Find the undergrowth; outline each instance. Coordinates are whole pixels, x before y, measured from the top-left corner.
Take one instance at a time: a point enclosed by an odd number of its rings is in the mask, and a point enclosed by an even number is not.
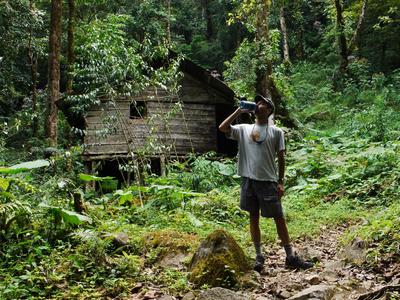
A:
[[[78,149],[56,153],[51,157],[50,166],[17,173],[2,173],[0,180],[0,221],[12,212],[15,218],[0,229],[0,297],[6,299],[35,298],[39,299],[60,298],[127,298],[140,284],[153,283],[172,295],[182,295],[191,289],[185,269],[187,258],[178,269],[159,264],[168,253],[184,253],[189,259],[201,240],[218,227],[230,232],[244,249],[248,256],[253,257],[254,251],[250,237],[248,215],[238,208],[240,179],[236,175],[235,159],[220,159],[213,153],[189,157],[187,161],[169,163],[166,177],[147,175],[144,186],[131,186],[107,192],[84,193],[85,180],[103,180],[98,177],[81,177],[82,167]],[[292,239],[318,235],[322,227],[338,225],[348,221],[364,220],[364,224],[351,231],[347,236],[348,242],[357,237],[374,245],[369,251],[370,262],[374,265],[399,253],[399,206],[398,201],[400,176],[399,107],[398,72],[386,77],[364,74],[361,80],[354,82],[349,78],[343,90],[336,92],[331,82],[332,70],[328,67],[300,63],[293,68],[285,88],[285,95],[288,107],[301,126],[299,132],[288,132],[287,150],[286,193],[283,204]],[[262,220],[261,226],[266,247],[277,240],[275,226],[271,220]],[[80,214],[74,213],[74,197],[79,194],[84,204],[84,211]]]

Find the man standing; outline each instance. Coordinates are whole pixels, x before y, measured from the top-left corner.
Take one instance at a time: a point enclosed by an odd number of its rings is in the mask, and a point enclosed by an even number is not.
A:
[[[255,124],[247,124],[231,125],[236,118],[243,113],[249,112],[249,110],[239,108],[220,124],[219,130],[227,134],[228,138],[238,141],[239,150],[238,157],[238,173],[242,178],[240,204],[241,209],[248,211],[250,215],[250,230],[251,236],[256,252],[256,261],[253,269],[259,272],[261,271],[265,260],[261,251],[261,236],[259,222],[261,211],[261,216],[274,219],[276,226],[278,235],[282,242],[286,253],[286,259],[285,263],[287,267],[305,269],[312,267],[313,263],[302,260],[293,250],[290,241],[285,219],[282,211],[281,198],[284,194],[285,144],[283,130],[274,126],[268,124],[269,116],[273,113],[275,108],[272,101],[258,94],[255,98],[256,107],[255,114],[256,117]],[[278,156],[278,171],[277,173],[275,160]]]

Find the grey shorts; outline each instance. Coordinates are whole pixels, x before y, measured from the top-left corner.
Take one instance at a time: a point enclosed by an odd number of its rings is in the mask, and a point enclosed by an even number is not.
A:
[[[260,181],[251,179],[246,177],[242,177],[241,187],[240,208],[243,210],[250,212],[257,212],[261,211],[261,216],[270,218],[283,216],[283,212],[281,202],[278,196],[277,183],[270,181]]]

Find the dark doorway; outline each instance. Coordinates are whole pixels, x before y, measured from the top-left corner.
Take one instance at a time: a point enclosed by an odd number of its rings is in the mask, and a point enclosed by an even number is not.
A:
[[[236,156],[238,148],[237,147],[237,142],[229,139],[225,136],[225,134],[219,131],[218,127],[228,116],[234,112],[236,108],[231,105],[221,104],[217,104],[216,107],[216,114],[217,136],[217,152],[232,157]]]

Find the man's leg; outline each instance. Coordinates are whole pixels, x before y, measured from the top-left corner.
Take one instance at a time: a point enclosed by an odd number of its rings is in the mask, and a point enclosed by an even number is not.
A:
[[[282,216],[278,217],[275,217],[274,219],[276,226],[278,235],[280,239],[285,250],[286,254],[287,257],[292,256],[294,255],[292,247],[290,243],[290,240],[286,223],[285,218]]]
[[[295,254],[291,245],[286,223],[285,218],[282,216],[278,217],[274,218],[276,224],[277,230],[278,235],[281,240],[285,250],[286,254],[286,259],[285,263],[287,267],[295,268],[306,269],[313,267],[313,263],[306,261],[305,261]]]
[[[261,234],[259,224],[260,215],[258,211],[256,212],[250,212],[250,230],[251,236],[256,252],[256,261],[253,269],[259,272],[262,270],[264,263],[265,260],[262,254],[261,249]]]
[[[250,212],[250,230],[251,236],[256,252],[257,256],[259,255],[263,255],[261,253],[261,234],[259,225],[259,221],[260,217],[259,212]]]

